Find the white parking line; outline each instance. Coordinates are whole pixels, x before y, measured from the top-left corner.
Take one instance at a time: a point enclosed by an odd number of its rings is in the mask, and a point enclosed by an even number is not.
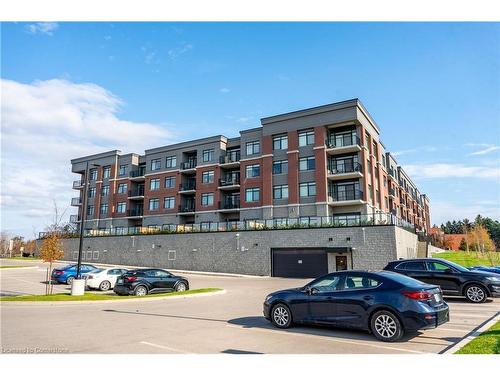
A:
[[[195,354],[190,352],[180,350],[165,346],[148,342],[144,341],[141,341],[140,344],[142,344],[158,348],[163,349],[174,352],[182,354]]]
[[[278,331],[274,329],[270,329],[255,327],[246,327],[229,324],[225,325],[234,328],[247,329],[254,330],[258,332],[267,333],[272,333],[286,335],[291,336],[304,337],[343,343],[348,343],[362,346],[366,346],[375,348],[380,349],[385,349],[405,352],[412,353],[422,354],[427,353],[420,351],[384,346],[382,342],[378,344],[371,344],[353,340],[338,338],[334,338],[330,336],[320,336],[312,335],[305,333],[294,332],[288,331],[286,332],[282,331]]]
[[[453,313],[453,315],[449,314],[451,318],[455,317],[470,318],[474,319],[475,318],[491,318],[494,314],[495,313],[487,314],[483,314],[465,313]]]

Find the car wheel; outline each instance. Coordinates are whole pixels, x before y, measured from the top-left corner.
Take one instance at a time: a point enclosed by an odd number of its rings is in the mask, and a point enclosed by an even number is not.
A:
[[[464,292],[466,298],[469,302],[476,303],[482,303],[486,301],[487,297],[487,293],[485,289],[481,286],[476,284],[472,284],[472,285],[467,286]]]
[[[271,320],[274,325],[279,328],[289,328],[292,324],[292,315],[290,309],[284,304],[279,303],[274,306],[271,311]]]
[[[137,296],[144,296],[148,294],[147,288],[144,286],[139,286],[135,288],[134,294]]]
[[[177,292],[183,292],[187,290],[187,285],[183,282],[181,282],[176,285],[175,290]]]
[[[107,280],[106,280],[102,282],[101,283],[99,287],[100,290],[102,291],[106,291],[110,289],[111,287],[111,283]]]
[[[73,276],[69,276],[66,281],[67,286],[68,285],[72,285],[74,278]]]
[[[403,335],[404,331],[402,326],[398,318],[392,313],[385,310],[376,312],[371,319],[371,330],[374,336],[381,341],[392,342],[399,340]]]

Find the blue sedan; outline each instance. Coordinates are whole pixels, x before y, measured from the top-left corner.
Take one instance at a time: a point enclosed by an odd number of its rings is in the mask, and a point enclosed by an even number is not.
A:
[[[278,291],[270,294],[265,299],[263,309],[264,317],[272,322],[277,328],[289,328],[293,323],[308,324],[320,324],[365,330],[371,332],[378,340],[391,342],[399,340],[405,332],[434,328],[449,320],[449,307],[443,300],[441,289],[434,285],[427,284],[406,276],[389,271],[372,272],[360,271],[343,271],[329,274],[316,279],[302,287]]]
[[[51,280],[60,283],[65,283],[71,285],[76,276],[77,272],[77,267],[76,263],[71,265],[68,265],[64,267],[53,269],[51,276]],[[95,266],[87,264],[81,264],[80,270],[81,274],[87,273],[98,269]]]

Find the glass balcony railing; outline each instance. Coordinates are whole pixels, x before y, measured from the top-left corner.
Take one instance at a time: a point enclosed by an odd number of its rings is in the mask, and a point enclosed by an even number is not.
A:
[[[331,192],[330,195],[331,200],[336,201],[343,201],[358,200],[362,200],[363,198],[363,192],[360,190],[346,190],[348,191],[343,191]]]
[[[334,175],[339,174],[358,172],[362,172],[362,167],[360,163],[351,161],[350,162],[338,163],[331,163],[329,166],[329,173]]]
[[[326,142],[327,149],[328,148],[335,148],[359,145],[361,144],[360,139],[357,135],[353,133],[354,134],[345,134],[339,135],[331,134],[328,138]]]

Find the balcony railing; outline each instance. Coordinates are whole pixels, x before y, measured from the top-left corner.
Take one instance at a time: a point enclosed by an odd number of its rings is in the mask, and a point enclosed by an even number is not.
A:
[[[357,135],[353,134],[337,135],[333,134],[332,133],[328,139],[327,138],[326,144],[327,148],[334,148],[352,146],[358,145],[359,146],[361,144],[360,139]]]
[[[334,175],[339,174],[358,172],[362,172],[362,167],[360,163],[351,161],[350,162],[339,164],[331,163],[329,167],[329,173]]]
[[[195,190],[196,188],[196,182],[194,181],[189,181],[179,184],[179,191],[188,191]]]
[[[75,180],[77,181],[73,181],[73,188],[78,189],[82,187],[83,187],[84,183],[84,181],[80,180]]]
[[[129,176],[132,178],[143,177],[145,174],[145,168],[140,168],[140,169],[132,171],[130,171]]]
[[[231,176],[226,176],[225,178],[221,179],[219,179],[219,186],[226,186],[239,185],[240,183],[240,176],[238,175],[233,175]]]
[[[389,195],[396,196],[396,190],[393,188],[389,188]]]
[[[229,152],[225,155],[220,157],[219,162],[221,164],[225,164],[239,162],[240,160],[240,151],[237,151],[233,152]]]
[[[236,209],[240,208],[240,199],[226,199],[220,202],[219,203],[219,209]]]
[[[194,203],[192,204],[187,204],[179,205],[178,207],[178,211],[181,212],[195,212],[195,207]]]
[[[143,216],[143,209],[141,208],[132,208],[127,210],[127,216],[132,217],[136,217]]]
[[[189,162],[185,162],[181,163],[180,168],[182,170],[186,170],[195,168],[197,165],[196,161],[187,161]]]
[[[132,189],[128,191],[128,195],[129,197],[133,197],[144,196],[144,187],[139,187],[141,188]]]
[[[71,199],[71,205],[73,206],[77,206],[82,204],[81,198],[77,197]]]
[[[358,200],[362,200],[363,198],[363,192],[360,190],[350,190],[348,191],[341,191],[333,192],[329,195],[333,201],[343,201]]]

